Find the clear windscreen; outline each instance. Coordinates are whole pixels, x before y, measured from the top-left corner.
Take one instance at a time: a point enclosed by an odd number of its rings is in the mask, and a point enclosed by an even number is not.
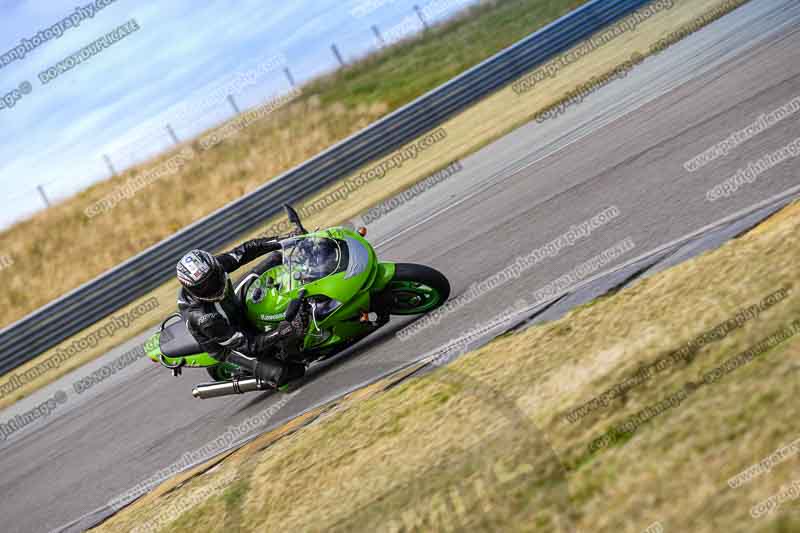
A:
[[[287,269],[293,285],[297,283],[302,284],[310,283],[325,277],[337,271],[342,257],[342,251],[338,242],[334,239],[318,237],[308,237],[302,236],[282,241],[283,262]]]

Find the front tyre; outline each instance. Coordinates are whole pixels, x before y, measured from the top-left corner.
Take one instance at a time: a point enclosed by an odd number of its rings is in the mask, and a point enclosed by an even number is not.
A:
[[[446,277],[438,271],[430,267],[415,264],[397,263],[395,273],[387,288],[390,295],[390,302],[389,313],[395,315],[412,315],[426,313],[438,308],[446,302],[450,294],[450,284]]]

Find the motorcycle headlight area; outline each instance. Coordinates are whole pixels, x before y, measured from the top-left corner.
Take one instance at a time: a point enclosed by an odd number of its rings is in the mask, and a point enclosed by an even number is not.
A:
[[[368,249],[359,241],[351,237],[345,237],[345,240],[348,246],[348,265],[345,276],[345,280],[351,278],[363,273],[367,268],[369,264],[370,256]]]
[[[316,295],[308,298],[308,300],[311,304],[314,311],[314,315],[317,320],[321,320],[325,318],[342,306],[343,304],[337,300],[332,299],[326,296],[319,295]]]

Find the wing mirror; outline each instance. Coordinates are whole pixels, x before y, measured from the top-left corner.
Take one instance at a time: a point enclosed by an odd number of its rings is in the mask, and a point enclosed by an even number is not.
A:
[[[299,215],[293,207],[289,204],[285,204],[284,207],[288,217],[289,221],[300,231],[304,234],[308,233],[303,226]]]

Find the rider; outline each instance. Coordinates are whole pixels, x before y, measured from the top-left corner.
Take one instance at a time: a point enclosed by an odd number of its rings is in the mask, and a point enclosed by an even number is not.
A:
[[[260,333],[250,328],[245,321],[243,306],[233,288],[229,274],[266,253],[271,255],[253,272],[257,275],[280,262],[280,244],[276,238],[261,238],[251,240],[228,252],[215,256],[203,250],[194,250],[185,255],[177,264],[177,276],[182,286],[178,299],[179,310],[191,333],[203,349],[221,361],[233,363],[249,371],[256,377],[274,388],[305,375],[305,365],[282,361],[274,356],[272,348],[277,342],[302,335],[299,324],[282,321],[276,329],[267,333]]]

